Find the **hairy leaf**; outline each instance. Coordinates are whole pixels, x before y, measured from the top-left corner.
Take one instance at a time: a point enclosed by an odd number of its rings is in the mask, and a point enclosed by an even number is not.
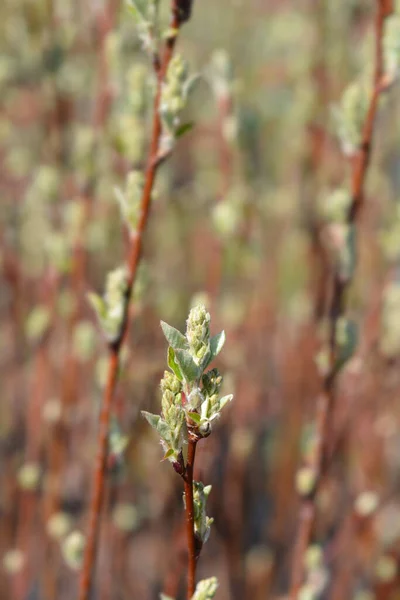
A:
[[[179,331],[165,322],[161,320],[161,327],[163,331],[164,335],[168,342],[170,346],[174,349],[183,349],[187,348],[187,342],[185,336]]]

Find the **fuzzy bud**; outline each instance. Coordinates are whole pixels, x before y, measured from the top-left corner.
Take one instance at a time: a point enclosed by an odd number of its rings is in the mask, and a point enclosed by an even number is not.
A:
[[[207,311],[204,305],[198,305],[191,310],[187,321],[186,337],[189,345],[189,350],[196,364],[198,365],[204,361],[210,351],[210,315]]]
[[[85,538],[83,534],[78,530],[74,530],[65,539],[62,545],[62,550],[63,556],[68,566],[72,569],[76,570],[80,568],[81,566],[85,544]]]
[[[197,584],[196,588],[195,593],[192,600],[209,600],[214,598],[216,592],[218,587],[218,581],[216,577],[212,577],[201,581]]]

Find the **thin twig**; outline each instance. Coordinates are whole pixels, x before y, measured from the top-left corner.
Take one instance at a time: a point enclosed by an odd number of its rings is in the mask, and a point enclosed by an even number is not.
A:
[[[188,553],[188,567],[187,590],[187,600],[190,600],[194,594],[196,582],[196,567],[198,555],[198,549],[196,546],[196,541],[194,529],[194,514],[193,491],[193,474],[197,439],[189,439],[187,460],[184,479],[185,508],[186,514],[186,522]]]
[[[89,512],[89,524],[83,566],[80,579],[79,600],[88,600],[91,585],[99,535],[100,515],[103,499],[105,482],[109,427],[112,404],[118,377],[120,350],[129,326],[129,305],[140,261],[144,234],[148,221],[153,187],[157,170],[159,165],[158,156],[162,129],[159,109],[160,105],[162,85],[175,48],[177,36],[181,23],[185,20],[179,0],[172,0],[172,16],[169,30],[172,34],[166,39],[163,55],[161,60],[157,57],[153,62],[157,77],[157,85],[153,108],[152,134],[145,175],[145,182],[140,205],[140,215],[137,230],[131,234],[128,261],[127,288],[124,304],[124,317],[119,336],[109,347],[109,359],[107,381],[102,404],[97,442],[97,452],[94,476],[93,491]]]
[[[303,499],[300,509],[300,514],[292,568],[290,595],[290,600],[296,600],[303,581],[303,569],[305,553],[310,543],[316,516],[316,497],[329,460],[331,435],[336,401],[335,387],[337,371],[335,367],[338,350],[336,338],[336,332],[338,320],[344,313],[345,305],[345,296],[349,282],[344,282],[336,270],[333,275],[332,292],[328,310],[329,326],[329,367],[323,382],[323,390],[317,404],[316,445],[311,459],[308,465],[313,469],[316,479],[315,484],[310,494]],[[352,200],[348,214],[348,225],[357,225],[359,214],[364,202],[364,189],[371,153],[374,126],[380,93],[385,89],[383,78],[384,74],[384,63],[383,40],[385,19],[392,13],[392,0],[377,0],[377,12],[375,26],[375,65],[372,95],[362,133],[362,141],[359,149],[352,162],[351,196]]]

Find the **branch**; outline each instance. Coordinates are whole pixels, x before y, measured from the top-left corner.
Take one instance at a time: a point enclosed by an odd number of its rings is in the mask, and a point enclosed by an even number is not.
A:
[[[296,600],[303,581],[304,556],[311,540],[316,518],[316,498],[322,479],[326,473],[330,455],[329,449],[336,401],[335,387],[337,372],[338,347],[336,334],[338,321],[345,311],[345,296],[350,280],[344,280],[336,268],[333,274],[332,291],[328,309],[329,329],[329,359],[328,368],[323,381],[323,389],[317,403],[316,444],[311,457],[306,464],[313,479],[309,491],[304,492],[300,509],[298,529],[294,552],[289,600]],[[372,93],[362,133],[362,140],[357,153],[352,160],[351,193],[351,202],[347,217],[347,225],[357,226],[360,212],[364,203],[364,188],[370,160],[374,129],[380,93],[386,89],[384,82],[384,63],[383,40],[385,19],[392,13],[392,0],[377,0],[377,11],[375,25],[375,66]]]
[[[199,552],[196,546],[196,539],[194,529],[194,513],[193,490],[193,475],[196,447],[198,439],[191,439],[189,436],[188,449],[188,454],[184,479],[185,508],[186,514],[186,522],[188,553],[188,569],[187,592],[187,600],[191,599],[195,591],[196,579],[196,565]]]
[[[165,43],[162,59],[154,61],[154,65],[157,77],[157,85],[153,108],[153,117],[151,141],[145,174],[145,183],[140,205],[140,216],[137,230],[130,235],[128,261],[127,289],[124,300],[124,318],[118,338],[109,345],[108,375],[101,408],[97,447],[96,461],[93,484],[93,493],[89,510],[89,524],[79,591],[79,600],[88,600],[91,586],[99,536],[100,516],[104,493],[108,444],[108,437],[111,409],[118,377],[120,350],[129,327],[129,305],[141,257],[143,240],[149,216],[152,192],[157,170],[160,163],[157,159],[158,155],[162,130],[161,121],[159,113],[162,85],[175,48],[178,31],[188,13],[182,14],[181,0],[172,0],[172,16],[169,28],[171,32]]]

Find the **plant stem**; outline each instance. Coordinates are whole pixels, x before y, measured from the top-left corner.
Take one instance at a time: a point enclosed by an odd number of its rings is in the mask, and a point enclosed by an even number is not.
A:
[[[316,479],[312,492],[303,499],[300,509],[299,522],[292,569],[290,596],[290,600],[296,600],[303,581],[303,569],[305,552],[310,543],[316,517],[316,506],[315,501],[321,481],[327,470],[330,454],[333,419],[336,402],[335,386],[336,380],[336,361],[338,349],[336,338],[336,332],[338,320],[344,313],[345,307],[345,296],[349,282],[343,280],[336,269],[333,274],[332,291],[328,308],[329,330],[329,367],[323,381],[323,389],[317,404],[316,439],[316,448],[308,464],[314,471]],[[384,63],[383,40],[385,19],[392,13],[392,0],[377,0],[377,12],[375,24],[375,67],[372,93],[362,133],[362,140],[359,149],[352,162],[351,193],[352,199],[347,220],[349,225],[355,226],[364,201],[364,188],[370,159],[374,127],[380,93],[385,89],[383,80],[384,72]]]
[[[185,506],[186,514],[187,543],[188,545],[188,568],[187,591],[187,600],[190,600],[195,592],[197,555],[196,542],[194,528],[194,513],[193,490],[193,475],[195,456],[197,441],[189,438],[188,447],[188,453],[184,481]]]
[[[157,85],[153,108],[153,117],[151,141],[145,174],[145,182],[139,210],[140,217],[136,231],[131,234],[129,244],[128,261],[127,289],[124,305],[124,317],[119,336],[109,347],[109,360],[107,381],[102,404],[97,442],[96,464],[93,479],[93,492],[89,512],[89,524],[79,591],[79,600],[88,600],[90,591],[99,536],[100,516],[104,493],[108,444],[108,435],[112,403],[118,378],[118,371],[120,350],[129,326],[129,305],[141,257],[143,240],[149,216],[153,186],[160,161],[158,157],[162,129],[159,111],[162,85],[176,45],[177,33],[181,24],[180,4],[178,0],[173,0],[171,6],[172,17],[169,28],[171,35],[166,39],[162,59],[156,54],[153,61],[154,68],[157,76]]]

